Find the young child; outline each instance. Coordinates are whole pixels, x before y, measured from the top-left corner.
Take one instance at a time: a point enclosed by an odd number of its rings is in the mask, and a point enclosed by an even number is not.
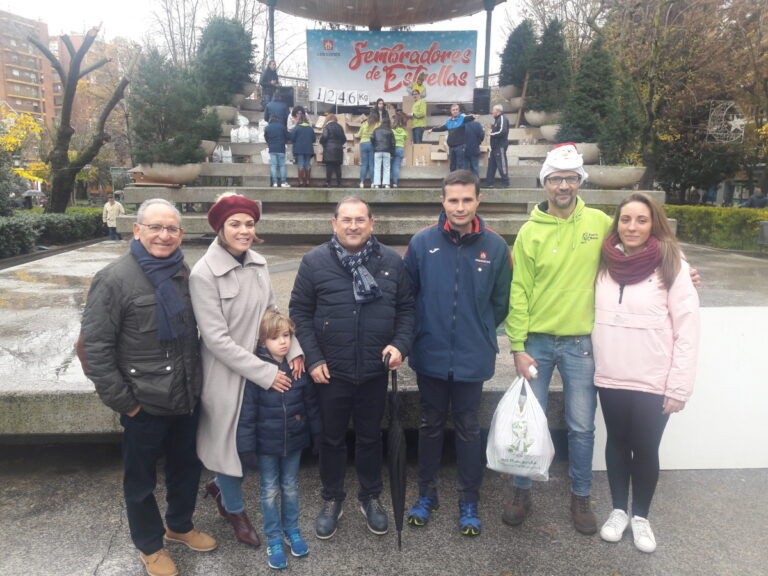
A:
[[[314,384],[305,372],[292,381],[291,388],[283,393],[270,389],[266,390],[250,382],[246,384],[240,422],[238,450],[246,462],[248,455],[258,454],[257,468],[260,474],[260,499],[267,545],[268,565],[276,570],[288,567],[283,542],[289,545],[292,556],[299,557],[306,556],[309,550],[298,529],[299,507],[299,492],[298,475],[302,449],[310,445],[311,435],[317,437],[320,432],[319,409],[316,400]],[[294,324],[286,315],[270,310],[265,313],[260,326],[257,354],[262,360],[276,364],[286,374],[292,374],[286,359],[294,332]],[[244,423],[243,414],[249,420]],[[278,494],[281,501],[278,507]]]

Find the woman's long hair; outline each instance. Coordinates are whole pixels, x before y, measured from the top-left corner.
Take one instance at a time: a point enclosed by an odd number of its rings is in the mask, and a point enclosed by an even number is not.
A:
[[[665,288],[670,289],[681,268],[682,251],[679,244],[670,227],[667,218],[661,205],[649,195],[635,191],[618,205],[609,233],[618,233],[618,226],[623,207],[632,202],[639,202],[647,206],[650,212],[652,225],[650,234],[658,240],[661,259],[659,267],[659,275]],[[601,273],[607,271],[607,261],[601,257]]]

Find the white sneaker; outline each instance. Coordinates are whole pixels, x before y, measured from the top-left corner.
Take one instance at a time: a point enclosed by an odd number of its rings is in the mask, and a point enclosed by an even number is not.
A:
[[[656,547],[656,540],[648,520],[644,518],[636,516],[632,516],[631,523],[633,534],[635,547],[642,552],[651,553],[655,551]]]
[[[390,189],[390,185],[384,185],[385,190],[386,189]]]
[[[618,542],[622,539],[623,534],[629,523],[629,518],[627,514],[624,510],[614,509],[611,513],[609,517],[600,530],[600,535],[602,539],[608,542]]]
[[[273,183],[272,186],[273,187],[278,187],[278,184],[277,183]]]
[[[288,188],[292,186],[286,182],[283,182],[281,185],[282,188]]]
[[[364,181],[360,181],[360,185],[358,186],[362,189],[365,188],[365,184]]]

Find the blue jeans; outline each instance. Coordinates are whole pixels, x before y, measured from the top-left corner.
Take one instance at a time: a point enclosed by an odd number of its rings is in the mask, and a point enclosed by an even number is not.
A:
[[[404,155],[404,147],[397,146],[395,150],[391,160],[391,176],[392,184],[397,185],[399,180],[399,176],[401,165],[403,161]]]
[[[360,181],[365,181],[366,177],[373,178],[374,165],[373,164],[374,155],[373,146],[371,142],[360,143],[360,156],[361,160]]]
[[[421,144],[423,140],[423,134],[426,128],[422,127],[414,127],[413,130],[413,144]]]
[[[117,228],[115,227],[107,227],[108,232],[108,236],[110,240],[122,240],[122,239],[121,235],[117,232]]]
[[[299,484],[298,480],[301,454],[301,450],[296,450],[283,456],[259,454],[260,498],[264,529],[267,541],[282,540],[286,531],[298,529],[299,509]],[[281,505],[278,508],[278,495],[280,495]]]
[[[120,422],[124,429],[123,438],[123,452],[124,466],[123,485],[127,519],[132,540],[137,549],[146,555],[153,554],[162,548],[165,526],[178,533],[185,533],[193,529],[192,515],[195,509],[199,480],[202,466],[196,454],[196,437],[198,413],[179,415],[153,415],[141,410],[133,417],[120,415]],[[165,456],[165,479],[167,508],[164,523],[154,494],[157,478],[157,463]]]
[[[278,180],[278,168],[280,172],[280,177],[283,183],[287,182],[286,178],[285,153],[274,153],[270,152],[271,177],[273,184],[280,183]]]
[[[465,168],[465,144],[454,146],[450,146],[449,150],[450,172]]]
[[[592,484],[592,464],[597,396],[594,384],[594,362],[590,335],[564,336],[530,333],[525,347],[526,351],[538,364],[538,377],[530,381],[534,394],[544,411],[547,409],[548,391],[554,367],[557,366],[563,381],[565,418],[568,431],[569,471],[572,493],[581,496],[590,495]],[[521,488],[529,488],[532,480],[515,476],[514,485]]]
[[[466,502],[478,502],[485,464],[485,457],[481,437],[479,418],[479,409],[482,396],[483,382],[458,382],[433,378],[417,373],[417,382],[419,390],[422,413],[419,429],[418,457],[419,491],[420,496],[436,497],[438,476],[443,445],[444,429],[450,409],[455,430],[455,441],[458,473],[457,478],[458,500]]]
[[[311,168],[312,155],[306,154],[295,154],[296,161],[298,169],[307,169]]]
[[[391,154],[388,152],[374,152],[374,173],[373,184],[378,185],[384,185],[389,186],[390,182],[390,168]]]
[[[469,155],[465,155],[466,165],[467,169],[471,171],[474,174],[479,177],[479,155]]]
[[[245,506],[242,494],[242,484],[244,477],[231,476],[221,473],[216,473],[215,478],[215,482],[221,491],[222,503],[225,509],[232,514],[240,514],[245,508]]]

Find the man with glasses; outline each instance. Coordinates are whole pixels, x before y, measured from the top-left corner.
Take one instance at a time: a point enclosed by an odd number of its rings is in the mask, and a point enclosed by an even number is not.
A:
[[[139,208],[129,252],[98,272],[92,282],[83,316],[77,351],[85,374],[93,383],[103,403],[119,414],[123,428],[124,494],[130,535],[150,576],[170,576],[177,573],[175,564],[164,547],[164,542],[181,543],[196,551],[211,551],[218,545],[213,538],[194,529],[192,519],[199,487],[201,464],[196,455],[197,407],[201,389],[201,371],[197,328],[189,294],[189,271],[180,247],[183,236],[180,213],[172,204],[164,199],[149,199]],[[164,524],[154,495],[157,462],[165,457],[166,511]]]
[[[402,260],[395,251],[379,243],[373,235],[374,221],[368,204],[358,197],[350,196],[339,201],[332,223],[334,233],[331,240],[311,250],[302,259],[290,299],[290,315],[296,324],[296,334],[305,355],[305,367],[316,384],[321,415],[322,433],[319,451],[323,506],[315,522],[316,537],[327,540],[335,534],[345,498],[344,481],[347,457],[346,436],[351,415],[356,436],[355,462],[359,484],[358,496],[360,512],[366,517],[368,530],[377,535],[388,532],[388,517],[379,500],[382,487],[382,461],[381,422],[385,406],[388,372],[382,361],[389,356],[388,370],[396,370],[410,350],[414,326],[414,303],[409,279]]]
[[[518,375],[529,379],[537,399],[546,412],[550,379],[556,365],[562,377],[569,449],[569,474],[571,481],[571,514],[576,531],[586,534],[595,534],[596,522],[590,503],[596,393],[593,382],[594,365],[590,335],[594,317],[594,283],[599,264],[602,244],[611,224],[611,218],[601,211],[587,207],[578,194],[579,186],[587,178],[582,158],[573,143],[555,146],[548,154],[540,172],[547,199],[534,208],[530,219],[520,230],[513,248],[514,274],[511,287],[510,308],[506,326]],[[509,525],[521,525],[531,508],[531,479],[516,476],[505,494],[502,520]],[[533,378],[529,371],[531,366],[538,367],[538,376]]]

